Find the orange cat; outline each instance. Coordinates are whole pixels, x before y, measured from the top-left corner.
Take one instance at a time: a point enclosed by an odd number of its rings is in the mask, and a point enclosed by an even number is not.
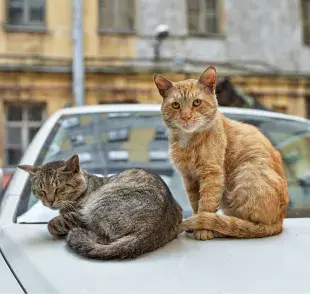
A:
[[[264,237],[281,233],[289,199],[287,184],[283,169],[281,156],[264,135],[256,127],[229,119],[219,112],[215,91],[216,83],[216,71],[214,67],[209,67],[200,77],[198,81],[193,79],[173,83],[161,75],[154,75],[154,81],[163,99],[161,111],[164,121],[169,130],[170,154],[171,158],[182,177],[193,211],[194,215],[184,220],[180,226],[180,232],[187,230],[195,230],[194,234],[196,239],[205,240],[217,237],[229,236],[239,238],[247,238]],[[215,214],[220,207],[225,215]]]

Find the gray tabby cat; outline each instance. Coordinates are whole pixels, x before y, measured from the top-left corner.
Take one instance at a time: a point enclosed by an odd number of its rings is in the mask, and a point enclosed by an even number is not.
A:
[[[75,155],[67,161],[56,161],[47,163],[41,166],[22,165],[18,167],[29,173],[33,193],[46,206],[53,209],[60,209],[60,215],[52,219],[48,224],[48,230],[53,236],[66,237],[67,244],[81,255],[91,258],[108,259],[120,259],[133,258],[156,249],[177,237],[178,233],[178,226],[182,220],[182,208],[176,201],[164,181],[158,176],[142,169],[130,169],[111,177],[98,177],[88,173],[80,168],[78,155]]]

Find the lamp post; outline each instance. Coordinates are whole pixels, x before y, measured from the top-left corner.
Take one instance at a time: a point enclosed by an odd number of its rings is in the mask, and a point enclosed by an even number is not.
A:
[[[161,24],[157,26],[155,30],[156,36],[155,42],[154,45],[154,59],[155,61],[159,61],[160,59],[160,48],[163,40],[167,38],[169,35],[169,28],[168,26],[164,24]]]
[[[83,0],[72,0],[73,15],[72,24],[72,30],[73,52],[72,72],[73,74],[73,93],[75,104],[76,106],[80,106],[84,105],[84,65],[83,42]]]

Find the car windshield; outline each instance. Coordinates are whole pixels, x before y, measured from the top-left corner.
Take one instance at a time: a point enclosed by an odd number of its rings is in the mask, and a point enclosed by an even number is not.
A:
[[[141,167],[153,171],[162,177],[168,185],[174,196],[183,208],[185,217],[191,215],[191,210],[182,181],[179,175],[174,169],[169,159],[168,146],[168,134],[159,112],[117,112],[115,113],[88,113],[69,115],[63,115],[54,127],[43,146],[35,164],[39,165],[51,161],[70,158],[75,153],[79,155],[81,167],[92,173],[104,176],[108,176],[130,168]],[[299,217],[310,216],[310,132],[308,123],[269,117],[229,113],[227,117],[255,125],[270,139],[273,144],[281,153],[289,186],[290,202],[287,217]],[[31,193],[30,184],[28,180],[21,199],[17,214],[17,222],[47,222],[56,212],[44,207]]]

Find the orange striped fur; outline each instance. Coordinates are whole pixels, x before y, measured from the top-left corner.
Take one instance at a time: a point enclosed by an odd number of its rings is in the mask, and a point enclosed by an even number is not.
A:
[[[283,221],[289,200],[287,184],[283,169],[281,156],[268,140],[256,127],[226,118],[219,110],[215,92],[216,82],[216,71],[214,67],[209,67],[198,80],[190,79],[173,83],[161,75],[154,75],[155,83],[163,99],[161,111],[165,123],[169,130],[170,155],[172,160],[182,177],[193,211],[193,215],[182,222],[180,226],[180,232],[187,230],[194,230],[195,238],[199,240],[205,240],[217,237],[229,236],[239,238],[247,238],[264,237],[281,233]],[[215,214],[220,207],[225,215]]]

